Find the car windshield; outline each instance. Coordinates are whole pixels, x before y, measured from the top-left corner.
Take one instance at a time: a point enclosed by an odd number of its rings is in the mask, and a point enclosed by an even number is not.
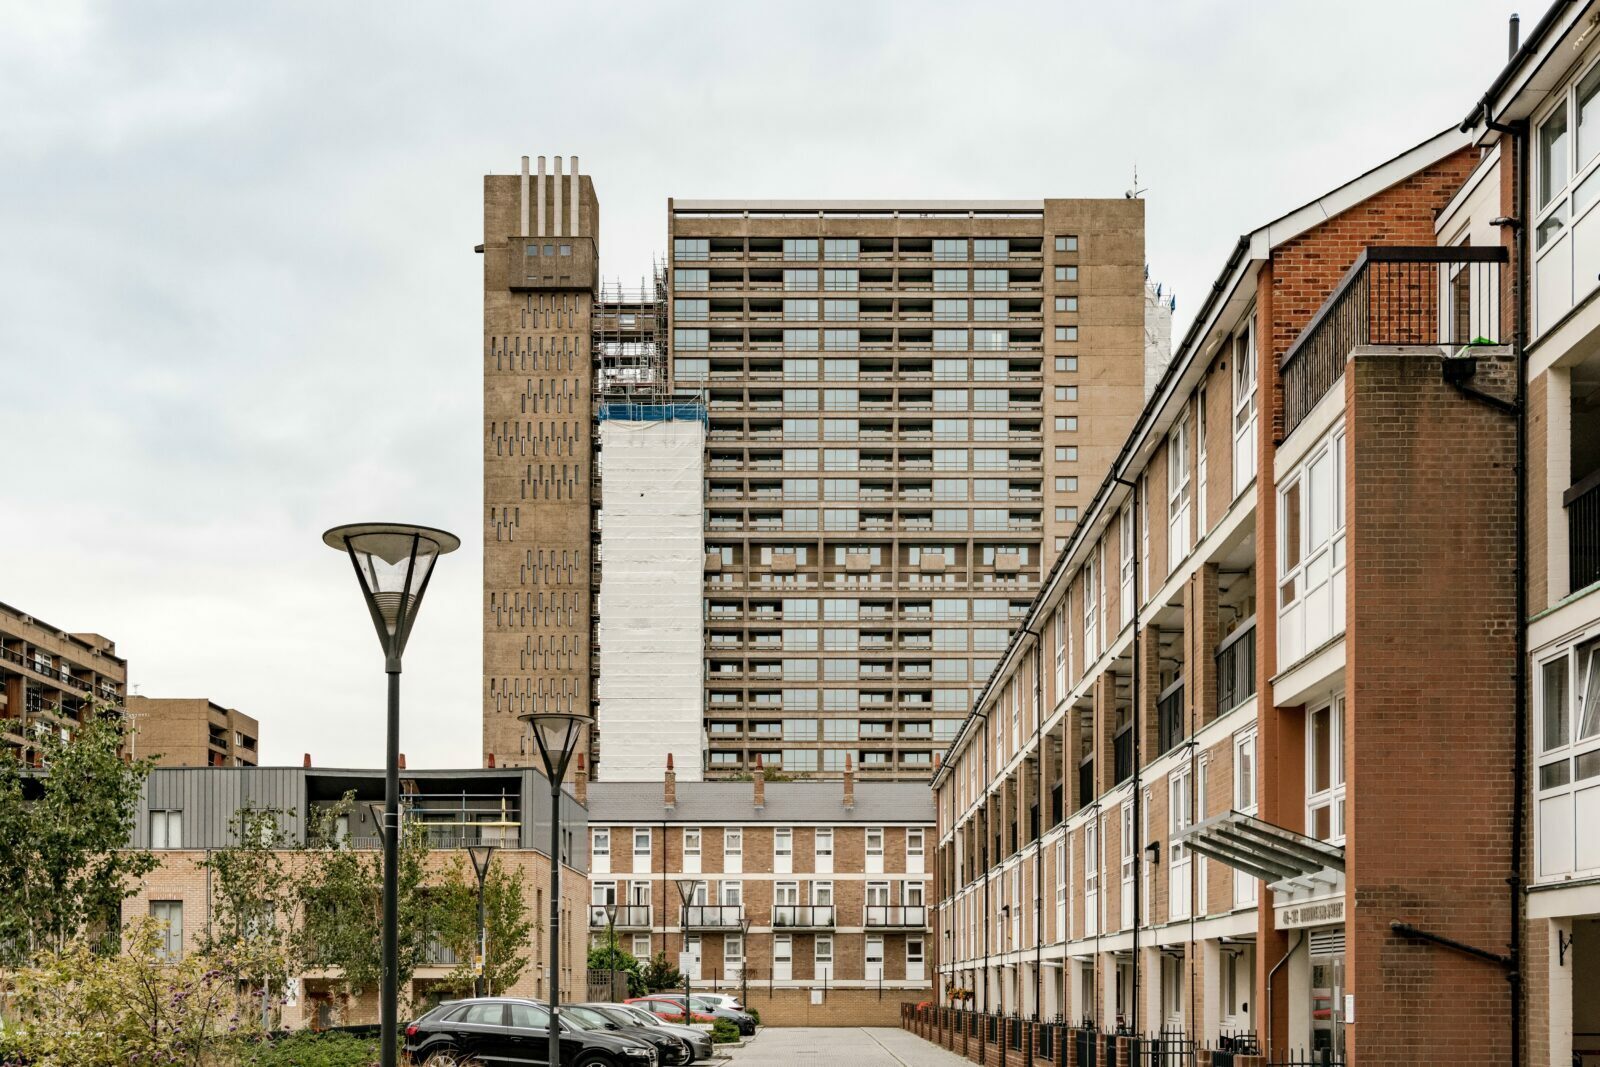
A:
[[[637,1017],[630,1011],[611,1006],[593,1006],[590,1010],[619,1025],[636,1026],[641,1024],[641,1019]],[[639,1013],[649,1018],[648,1013]]]
[[[614,1024],[613,1020],[592,1009],[578,1006],[569,1006],[560,1010],[564,1018],[580,1020],[595,1028],[606,1028]]]

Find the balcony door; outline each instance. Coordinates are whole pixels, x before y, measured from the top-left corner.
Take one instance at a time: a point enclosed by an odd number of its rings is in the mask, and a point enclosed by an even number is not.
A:
[[[772,978],[776,981],[787,981],[792,979],[793,945],[792,934],[774,934],[773,942]]]

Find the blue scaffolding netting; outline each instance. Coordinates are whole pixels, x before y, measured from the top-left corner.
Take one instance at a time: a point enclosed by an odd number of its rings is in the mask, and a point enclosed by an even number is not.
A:
[[[599,409],[599,420],[604,421],[609,420],[643,422],[697,421],[707,422],[707,411],[703,404],[691,402],[647,403],[613,401],[602,403]]]

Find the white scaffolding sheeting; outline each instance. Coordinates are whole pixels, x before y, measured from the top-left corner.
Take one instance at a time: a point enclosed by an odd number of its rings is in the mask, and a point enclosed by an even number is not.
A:
[[[606,781],[659,780],[670,752],[680,781],[697,781],[702,777],[703,639],[702,596],[704,545],[702,506],[704,423],[698,418],[639,421],[605,418],[600,422],[603,514],[599,608],[599,778]]]

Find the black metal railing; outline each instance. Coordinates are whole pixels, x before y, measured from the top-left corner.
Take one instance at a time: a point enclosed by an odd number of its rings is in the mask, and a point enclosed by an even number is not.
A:
[[[1094,759],[1091,755],[1083,758],[1080,762],[1077,773],[1078,779],[1078,788],[1077,799],[1080,808],[1092,802],[1096,795],[1094,780]]]
[[[1019,1018],[1008,1019],[1007,1032],[1007,1042],[1010,1048],[1017,1051],[1024,1050],[1024,1034],[1025,1030],[1023,1021]]]
[[[1183,710],[1184,686],[1180,679],[1162,692],[1157,700],[1156,708],[1158,727],[1158,754],[1168,752],[1186,735]]]
[[[1099,1035],[1095,1031],[1088,1029],[1078,1029],[1073,1032],[1077,1063],[1082,1067],[1098,1067],[1098,1055],[1100,1048]],[[1109,1062],[1115,1064],[1114,1056]]]
[[[1570,591],[1576,592],[1600,580],[1600,469],[1581,480],[1565,492],[1563,501],[1567,516]]]
[[[1350,351],[1357,346],[1467,346],[1480,343],[1497,344],[1504,340],[1500,312],[1501,267],[1509,257],[1504,247],[1377,246],[1365,248],[1283,357],[1280,365],[1283,382],[1285,435],[1289,434],[1341,377]]]
[[[1114,738],[1114,769],[1115,775],[1113,784],[1118,784],[1132,777],[1133,771],[1133,727],[1131,722],[1118,730]]]
[[[713,929],[738,929],[744,914],[741,905],[690,905],[685,910],[684,922],[688,928]]]
[[[1217,677],[1217,713],[1223,713],[1236,707],[1256,692],[1255,665],[1255,617],[1242,621],[1219,645],[1215,656]]]
[[[831,905],[774,905],[773,910],[773,928],[832,928],[835,924],[835,908]]]
[[[1129,1040],[1129,1067],[1189,1067],[1194,1062],[1195,1044],[1181,1028],[1164,1027],[1157,1034],[1135,1036]]]
[[[927,927],[927,908],[921,905],[866,905],[864,926],[871,928],[896,927],[923,929]]]
[[[1273,1056],[1267,1060],[1266,1067],[1345,1067],[1346,1060],[1343,1055],[1329,1048],[1295,1050],[1282,1056]]]
[[[651,907],[647,905],[618,905],[616,909],[613,929],[649,928],[652,924]],[[591,905],[589,913],[590,928],[603,929],[607,928],[607,918],[605,906]]]

